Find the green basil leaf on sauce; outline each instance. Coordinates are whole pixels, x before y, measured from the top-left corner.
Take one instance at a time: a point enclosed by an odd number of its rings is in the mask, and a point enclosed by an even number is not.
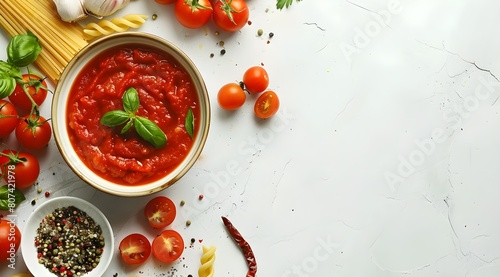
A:
[[[135,116],[135,120],[134,125],[135,129],[140,136],[147,141],[153,145],[154,147],[159,148],[163,147],[167,143],[167,138],[164,132],[152,121],[146,118],[139,116]]]
[[[122,129],[120,133],[121,134],[123,134],[129,131],[134,124],[134,118],[131,118],[125,125]]]
[[[190,136],[192,138],[194,134],[194,116],[191,108],[190,108],[187,113],[185,120],[185,128],[187,132]]]
[[[14,211],[12,210],[20,204],[20,203],[26,199],[23,193],[19,190],[9,185],[5,185],[0,187],[0,210],[7,210]]]
[[[128,120],[129,120],[130,116],[127,112],[120,110],[114,110],[108,112],[104,114],[100,121],[100,123],[106,126],[111,127],[117,126],[123,124]]]
[[[122,98],[123,100],[123,106],[125,111],[131,113],[135,114],[137,111],[140,103],[137,90],[132,87],[127,89],[124,93]]]

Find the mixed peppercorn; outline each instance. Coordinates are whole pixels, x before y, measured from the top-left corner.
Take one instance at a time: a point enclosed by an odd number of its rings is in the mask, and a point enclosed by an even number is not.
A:
[[[35,245],[37,249],[38,262],[46,267],[46,268],[57,276],[80,276],[94,269],[99,263],[105,243],[101,227],[85,212],[73,206],[58,208],[44,218],[40,224],[35,239]]]

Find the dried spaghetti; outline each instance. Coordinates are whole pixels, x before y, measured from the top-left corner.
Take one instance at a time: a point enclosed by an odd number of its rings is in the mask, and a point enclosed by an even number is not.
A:
[[[65,67],[78,51],[88,44],[82,26],[77,23],[68,23],[61,21],[53,1],[49,0],[0,0],[0,25],[10,37],[28,32],[28,30],[38,37],[43,49],[35,63],[46,76],[56,84]]]

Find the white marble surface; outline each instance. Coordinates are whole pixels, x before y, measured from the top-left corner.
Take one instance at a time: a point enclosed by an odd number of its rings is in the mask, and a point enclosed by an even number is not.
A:
[[[149,19],[140,30],[160,35],[181,47],[193,60],[205,78],[211,98],[213,116],[209,138],[201,157],[189,173],[172,187],[157,194],[168,196],[176,202],[186,200],[171,228],[179,230],[188,245],[191,238],[197,238],[194,246],[185,250],[181,260],[170,265],[161,264],[152,259],[138,267],[124,266],[117,254],[106,276],[196,276],[202,244],[217,246],[216,276],[245,276],[247,266],[237,247],[228,236],[220,220],[221,215],[228,216],[248,240],[256,253],[260,277],[279,276],[410,277],[451,276],[483,277],[500,276],[500,170],[500,81],[499,1],[489,0],[470,1],[362,0],[304,0],[281,12],[274,8],[275,1],[249,0],[251,25],[236,33],[216,35],[213,23],[201,30],[187,30],[176,23],[171,7],[145,1],[134,1],[119,13],[159,14],[156,21]],[[41,187],[55,196],[72,195],[91,201],[107,215],[113,227],[116,241],[133,232],[140,232],[152,238],[159,232],[149,229],[142,215],[142,208],[151,197],[129,198],[114,197],[94,190],[78,179],[63,162],[52,141],[47,151],[38,155],[42,161]],[[221,111],[215,100],[218,89],[225,83],[240,80],[245,68],[262,63],[270,74],[270,86],[282,98],[279,115],[267,121],[255,120],[251,101],[234,114]],[[24,228],[24,220],[34,208],[29,202],[34,197],[46,198],[32,190],[26,192],[28,198],[18,210],[20,227]],[[0,266],[0,277],[26,270],[20,257],[15,270]],[[1,31],[0,44],[6,46],[7,36]],[[227,54],[219,55],[221,39]],[[258,29],[265,30],[262,38],[256,35]],[[269,31],[276,35],[267,43]],[[41,113],[50,113],[47,103]],[[197,199],[199,194],[206,195],[202,202]],[[192,221],[191,227],[184,226],[187,219]]]

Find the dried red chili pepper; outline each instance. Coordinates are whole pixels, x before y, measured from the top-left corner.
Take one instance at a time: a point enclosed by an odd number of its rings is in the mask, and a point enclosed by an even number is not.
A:
[[[247,263],[249,269],[245,277],[255,277],[257,270],[257,265],[255,257],[253,251],[248,243],[239,232],[233,225],[226,217],[222,216],[222,220],[227,230],[234,240],[239,246],[242,251]]]

